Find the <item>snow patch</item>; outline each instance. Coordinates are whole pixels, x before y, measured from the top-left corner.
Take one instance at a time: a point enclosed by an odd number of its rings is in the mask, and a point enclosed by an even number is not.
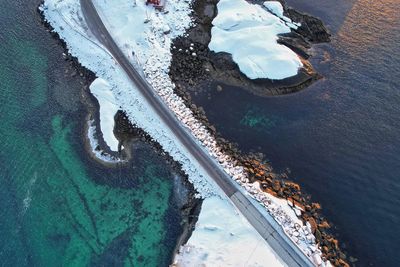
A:
[[[269,266],[273,267],[278,266],[286,266],[284,262],[274,253],[272,249],[257,232],[247,221],[240,212],[237,211],[230,201],[217,197],[211,197],[204,200],[197,224],[195,230],[186,244],[180,248],[179,252],[174,259],[175,266],[189,267],[194,266]]]
[[[279,34],[289,33],[291,30],[281,18],[274,15],[258,5],[252,4],[244,0],[220,0],[218,4],[218,15],[213,19],[212,37],[209,46],[210,50],[217,52],[226,52],[232,55],[233,61],[237,63],[242,73],[251,79],[265,78],[272,79],[284,79],[296,75],[302,64],[297,54],[287,47],[277,43]],[[272,7],[274,11],[278,11],[275,3]]]
[[[100,146],[96,137],[96,127],[94,121],[95,120],[89,120],[88,123],[88,133],[87,135],[91,149],[92,153],[99,159],[105,162],[109,163],[113,163],[124,162],[124,160],[122,160],[107,153],[100,149]]]
[[[113,131],[115,122],[114,117],[119,109],[115,98],[111,90],[110,85],[108,82],[101,78],[96,78],[90,86],[91,93],[95,96],[98,101],[100,108],[99,112],[100,114],[100,127],[103,135],[103,139],[112,151],[118,151],[118,146],[119,142],[115,136]]]
[[[283,15],[284,11],[283,7],[281,3],[277,1],[267,1],[263,4],[266,9],[284,21],[287,26],[293,29],[296,29],[302,25],[299,23],[294,22],[289,18]]]

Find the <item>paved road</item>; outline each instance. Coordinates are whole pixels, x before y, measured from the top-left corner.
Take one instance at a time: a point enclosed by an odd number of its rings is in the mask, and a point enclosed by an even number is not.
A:
[[[176,137],[187,149],[207,172],[208,174],[231,200],[238,209],[284,261],[290,266],[314,266],[308,259],[288,238],[283,232],[282,228],[274,221],[272,217],[261,212],[248,198],[239,188],[235,181],[223,171],[219,164],[207,153],[203,147],[199,144],[156,93],[155,91],[130,63],[128,59],[119,48],[104,25],[91,0],[80,0],[82,11],[89,28],[99,41],[106,47],[123,69],[131,80],[140,91],[162,120],[172,131]]]

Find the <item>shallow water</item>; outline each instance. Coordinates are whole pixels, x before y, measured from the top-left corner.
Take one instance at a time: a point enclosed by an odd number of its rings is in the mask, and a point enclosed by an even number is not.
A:
[[[0,13],[0,52],[1,56],[0,73],[0,217],[0,266],[168,266],[176,240],[181,232],[179,207],[173,192],[174,176],[170,166],[147,145],[138,142],[134,150],[134,159],[128,166],[110,169],[101,166],[89,158],[85,150],[82,135],[86,110],[80,100],[83,78],[70,77],[71,67],[62,58],[62,48],[45,30],[36,11],[39,1],[1,1]]]
[[[324,19],[333,35],[332,43],[316,46],[312,60],[315,67],[326,78],[300,93],[285,96],[265,98],[254,96],[239,88],[223,86],[223,92],[217,92],[215,83],[210,91],[193,96],[197,105],[203,106],[209,119],[226,139],[238,142],[241,149],[261,151],[265,153],[276,170],[282,171],[288,167],[291,171],[290,177],[301,184],[306,192],[312,195],[313,200],[322,203],[323,212],[334,225],[349,254],[359,259],[356,266],[399,266],[400,234],[400,137],[400,57],[400,2],[396,0],[376,1],[371,0],[347,1],[322,0],[317,2],[290,0],[289,4]]]

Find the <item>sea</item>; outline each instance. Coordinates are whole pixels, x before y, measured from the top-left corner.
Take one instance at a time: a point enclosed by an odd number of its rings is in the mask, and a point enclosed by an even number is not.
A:
[[[91,158],[85,148],[84,127],[88,110],[82,100],[84,89],[84,79],[75,73],[74,67],[64,59],[62,46],[46,30],[37,11],[40,0],[0,0],[0,187],[0,266],[169,266],[177,239],[182,233],[180,206],[181,201],[176,197],[180,179],[162,157],[151,146],[139,141],[133,146],[133,158],[127,165],[118,165],[112,168],[102,166]]]
[[[0,0],[0,53],[1,57],[0,72],[0,266],[168,266],[176,240],[182,232],[180,214],[174,191],[176,176],[170,166],[148,145],[138,142],[134,149],[134,159],[126,166],[106,168],[91,159],[85,149],[83,126],[87,111],[81,100],[83,81],[78,75],[72,77],[73,68],[62,58],[63,48],[45,29],[36,10],[40,0]],[[193,95],[194,102],[204,108],[209,119],[226,139],[237,143],[242,150],[263,152],[277,172],[289,172],[289,177],[301,185],[304,192],[311,195],[313,201],[321,203],[323,215],[331,222],[335,234],[356,266],[400,266],[400,144],[400,0],[287,0],[288,4],[299,10],[321,18],[332,33],[332,42],[313,47],[311,63],[324,78],[299,93],[275,97],[258,97],[241,88],[214,83],[210,90]],[[217,85],[222,85],[223,91],[216,90]]]
[[[312,196],[312,201],[321,203],[323,215],[331,222],[333,232],[338,238],[355,266],[400,267],[400,63],[400,0],[287,0],[288,4],[298,10],[321,18],[332,34],[332,41],[327,44],[314,45],[311,61],[315,68],[324,78],[299,93],[274,97],[258,97],[239,87],[234,87],[214,82],[209,90],[191,93],[196,104],[203,107],[209,120],[225,138],[238,144],[243,152],[255,151],[264,153],[277,172],[289,172],[289,178],[299,183],[303,191]],[[218,85],[222,86],[222,92],[216,89]]]

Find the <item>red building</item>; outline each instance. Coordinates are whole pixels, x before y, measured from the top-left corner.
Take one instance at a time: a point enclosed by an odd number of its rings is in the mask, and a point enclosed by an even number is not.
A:
[[[165,2],[167,0],[146,0],[146,5],[151,5],[155,7],[156,9],[161,10],[164,8]]]

